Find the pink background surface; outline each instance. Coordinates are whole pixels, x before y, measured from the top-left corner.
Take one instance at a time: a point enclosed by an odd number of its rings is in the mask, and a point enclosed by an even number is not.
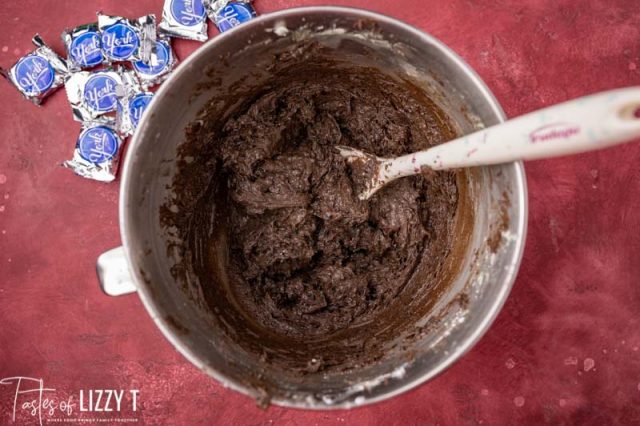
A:
[[[492,328],[470,353],[434,381],[386,402],[352,411],[308,412],[272,407],[263,412],[251,399],[221,387],[181,357],[155,327],[137,297],[109,298],[100,292],[94,270],[98,254],[119,244],[117,205],[119,184],[102,184],[82,179],[57,165],[71,156],[80,123],[73,122],[63,89],[39,109],[21,98],[17,91],[2,80],[0,96],[0,378],[19,375],[41,378],[61,397],[91,388],[141,389],[139,411],[121,416],[138,418],[139,424],[332,424],[355,423],[388,424],[607,424],[640,422],[640,285],[640,232],[640,145],[633,144],[575,157],[526,164],[530,196],[529,232],[523,263],[512,294]],[[441,39],[473,66],[490,87],[510,117],[580,95],[640,83],[640,12],[635,1],[509,0],[388,1],[384,0],[334,1],[334,4],[359,6],[400,18]],[[62,28],[93,21],[97,10],[134,17],[151,12],[160,16],[162,1],[95,1],[28,0],[2,3],[0,10],[0,64],[6,67],[32,49],[30,38],[37,31],[59,52],[63,51],[59,36]],[[0,386],[0,424],[10,424],[14,390]],[[322,1],[256,0],[259,13]],[[179,57],[184,59],[199,43],[182,41],[176,43]],[[18,424],[34,424],[34,420],[23,416]]]

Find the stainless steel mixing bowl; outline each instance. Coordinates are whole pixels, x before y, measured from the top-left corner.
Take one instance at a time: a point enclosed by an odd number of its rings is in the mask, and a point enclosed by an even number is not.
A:
[[[302,39],[312,39],[337,49],[350,49],[355,57],[364,53],[378,68],[411,80],[422,88],[450,115],[463,133],[503,121],[504,115],[497,101],[472,69],[438,40],[400,21],[367,11],[340,7],[305,7],[265,15],[212,39],[185,60],[158,91],[129,147],[122,175],[120,199],[120,224],[123,247],[106,253],[98,260],[98,270],[103,289],[112,296],[136,290],[148,312],[169,341],[198,368],[224,385],[261,400],[285,406],[318,409],[343,408],[375,402],[397,395],[431,379],[452,364],[474,345],[487,330],[505,301],[515,279],[524,246],[527,214],[526,182],[522,163],[515,163],[477,169],[469,173],[469,190],[474,212],[471,236],[452,284],[426,316],[415,319],[415,328],[423,332],[406,345],[405,351],[383,359],[375,365],[346,372],[297,376],[265,366],[262,361],[243,352],[211,325],[211,313],[194,283],[177,282],[169,269],[178,261],[167,246],[175,236],[160,224],[160,206],[172,195],[170,187],[176,168],[177,147],[185,140],[184,130],[211,96],[225,91],[242,78],[264,79],[265,64],[278,52]]]

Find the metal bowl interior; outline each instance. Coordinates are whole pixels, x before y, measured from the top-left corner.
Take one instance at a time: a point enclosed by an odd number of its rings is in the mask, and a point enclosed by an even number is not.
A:
[[[524,246],[527,213],[525,176],[521,162],[471,170],[468,183],[474,215],[472,232],[456,277],[429,314],[416,320],[416,327],[424,330],[419,339],[414,339],[407,351],[365,368],[335,374],[298,377],[273,369],[244,354],[211,326],[211,313],[203,302],[196,283],[176,283],[170,267],[178,260],[168,247],[176,236],[160,225],[160,206],[173,195],[170,189],[176,166],[177,147],[185,140],[185,129],[212,96],[248,76],[258,79],[273,54],[304,37],[338,48],[344,48],[346,39],[355,56],[366,50],[377,67],[409,79],[422,88],[450,115],[463,133],[504,121],[504,114],[493,96],[476,74],[454,53],[434,38],[394,19],[362,10],[337,7],[310,7],[287,10],[263,16],[213,39],[188,58],[161,88],[145,114],[130,147],[124,167],[120,202],[121,232],[131,271],[138,285],[138,292],[148,312],[172,344],[197,367],[223,384],[246,394],[284,406],[318,409],[344,408],[380,401],[410,389],[440,373],[474,345],[490,326],[507,297],[515,278]],[[408,362],[406,352],[413,355]]]

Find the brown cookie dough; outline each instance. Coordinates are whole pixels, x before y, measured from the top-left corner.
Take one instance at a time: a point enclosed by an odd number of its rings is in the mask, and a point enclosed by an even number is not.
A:
[[[211,341],[226,354],[226,362],[239,368],[260,367],[241,373],[248,386],[266,391],[277,388],[268,377],[294,382],[321,379],[388,362],[394,365],[412,360],[416,346],[437,324],[433,309],[443,300],[459,271],[471,234],[473,219],[467,171],[433,172],[394,181],[366,202],[356,199],[354,189],[359,171],[348,165],[333,147],[340,143],[382,156],[402,155],[456,138],[458,126],[426,94],[424,87],[400,77],[404,73],[395,69],[380,71],[374,50],[361,51],[348,43],[340,46],[304,42],[277,52],[271,62],[235,74],[221,62],[208,74],[212,80],[201,88],[212,95],[186,130],[186,140],[178,147],[177,168],[160,215],[168,236],[167,251],[174,260],[170,272],[210,327]]]
[[[449,250],[458,194],[454,172],[443,172],[400,179],[385,187],[367,201],[357,200],[350,168],[333,147],[337,144],[351,146],[381,156],[397,156],[441,143],[456,136],[442,111],[424,97],[418,96],[415,87],[391,79],[377,71],[361,66],[336,72],[309,65],[306,69],[276,80],[238,109],[224,124],[212,143],[214,156],[221,171],[219,185],[226,208],[217,210],[217,223],[225,223],[228,230],[228,253],[225,267],[236,301],[245,314],[273,333],[294,338],[321,337],[374,320],[385,312],[403,290],[419,265],[424,262],[437,268],[444,262]]]

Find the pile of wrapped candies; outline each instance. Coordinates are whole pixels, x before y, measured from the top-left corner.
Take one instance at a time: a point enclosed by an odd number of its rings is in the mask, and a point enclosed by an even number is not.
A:
[[[134,132],[153,95],[152,89],[166,79],[178,62],[170,40],[175,37],[199,41],[207,40],[207,15],[222,33],[255,17],[256,13],[249,0],[165,0],[162,18],[156,29],[156,16],[152,14],[135,19],[98,13],[96,22],[63,31],[62,37],[67,53],[67,59],[60,58],[37,34],[33,39],[36,49],[20,59],[9,69],[0,69],[0,73],[28,99],[38,105],[58,88],[64,85],[74,118],[82,124],[71,161],[65,161],[63,165],[83,177],[108,182],[115,180],[118,163],[124,140]]]

